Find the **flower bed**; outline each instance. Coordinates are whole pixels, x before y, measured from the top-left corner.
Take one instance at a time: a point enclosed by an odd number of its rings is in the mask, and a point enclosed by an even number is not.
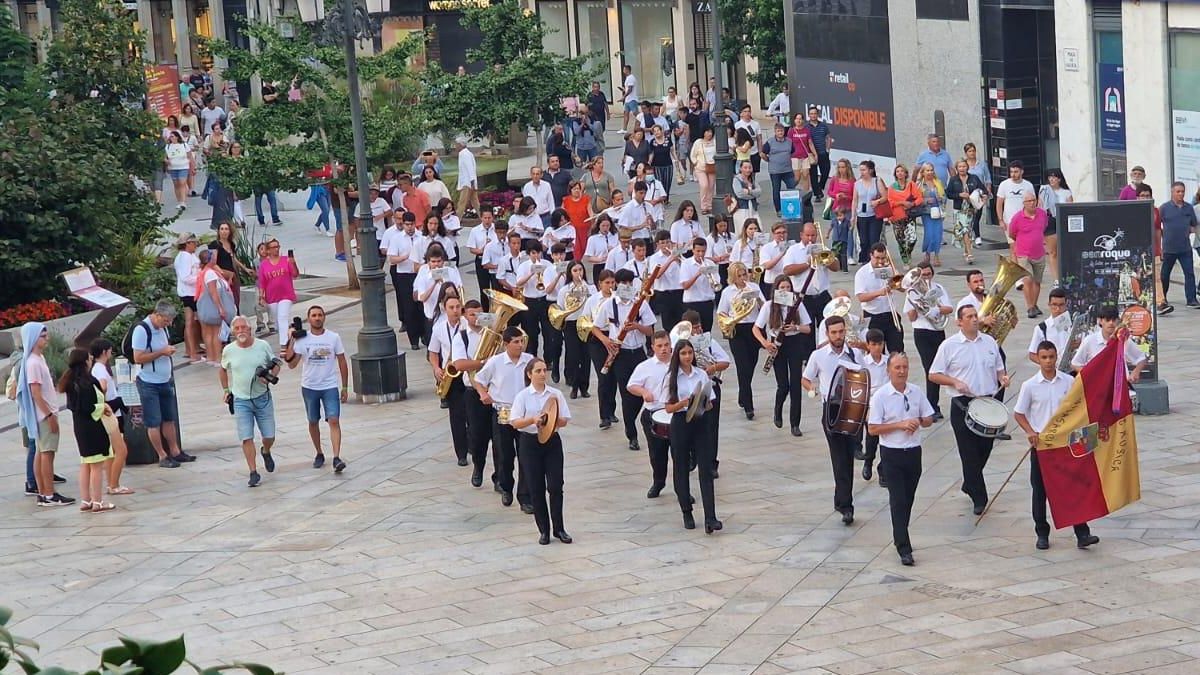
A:
[[[65,317],[69,314],[67,307],[57,301],[49,300],[44,300],[20,305],[0,311],[0,330],[20,326],[31,321],[37,321],[44,322]]]
[[[496,206],[499,207],[506,212],[510,209],[515,199],[519,194],[516,190],[509,189],[495,191],[481,192],[479,196],[480,205],[482,209],[494,210]]]

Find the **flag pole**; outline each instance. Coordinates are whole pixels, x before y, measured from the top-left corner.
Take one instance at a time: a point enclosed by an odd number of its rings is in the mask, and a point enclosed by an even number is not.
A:
[[[976,527],[988,512],[992,504],[994,504],[1015,473],[1020,467],[1033,449],[1032,447],[1029,447],[1013,469],[999,489],[991,498],[975,522]]]

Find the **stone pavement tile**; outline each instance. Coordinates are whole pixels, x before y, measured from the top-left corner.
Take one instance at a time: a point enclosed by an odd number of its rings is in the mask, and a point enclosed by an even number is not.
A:
[[[536,671],[539,675],[577,675],[581,673],[594,673],[598,675],[608,673],[615,673],[624,669],[632,669],[631,672],[641,672],[649,665],[643,660],[629,653],[621,653],[616,655],[588,656],[584,658],[570,661],[564,664],[558,664]]]
[[[914,675],[960,675],[967,673],[974,675],[982,675],[994,673],[1010,673],[998,665],[1006,659],[990,651],[976,652],[946,659],[941,659],[934,661],[927,661],[906,666],[902,671]]]
[[[991,648],[996,651],[1018,659],[1024,659],[1039,656],[1058,651],[1071,651],[1085,654],[1088,646],[1101,643],[1098,639],[1086,635],[1082,633],[1069,633],[1050,637],[1015,642],[1005,645],[997,645]]]
[[[773,654],[787,641],[787,637],[782,635],[756,634],[743,634],[734,639],[720,651],[709,663],[715,664],[736,665],[751,667],[764,662]]]
[[[920,647],[921,650],[941,659],[949,659],[976,652],[995,649],[1001,647],[1021,642],[1022,638],[1005,631],[995,631],[951,640]]]
[[[955,610],[957,616],[967,619],[976,619],[1010,615],[1016,613],[1041,608],[1049,605],[1049,601],[1033,596],[1017,596],[994,602],[985,602],[968,607],[962,607]]]
[[[696,675],[750,675],[755,671],[756,665],[739,665],[727,664],[709,663],[698,671]]]
[[[516,675],[535,671],[546,667],[550,665],[533,656],[518,658],[475,666],[469,667],[465,670],[473,675]],[[479,655],[474,655],[476,659]]]
[[[654,669],[663,668],[678,668],[699,669],[708,663],[720,652],[720,648],[704,647],[686,647],[679,646],[671,648],[668,652],[655,662]]]
[[[769,662],[776,666],[790,670],[799,670],[816,667],[825,667],[838,663],[858,659],[856,655],[845,650],[833,648],[819,651],[807,651],[789,656],[779,657],[772,657]]]
[[[1085,634],[1107,643],[1123,639],[1158,633],[1174,629],[1187,627],[1189,624],[1173,619],[1165,617],[1160,617],[1143,620],[1137,620],[1088,630]]]
[[[806,606],[788,606],[779,604],[762,613],[761,617],[747,629],[748,633],[756,635],[789,635],[796,631],[796,627],[805,625],[820,611],[820,607]]]
[[[629,638],[656,635],[662,637],[662,633],[667,633],[676,629],[659,621],[644,621],[639,623],[624,624],[602,629],[588,629],[582,626],[583,630],[573,635],[555,637],[554,641],[563,647],[574,649],[609,643]]]
[[[1080,650],[1087,657],[1094,660],[1105,659],[1143,651],[1161,648],[1168,648],[1200,642],[1200,631],[1189,628],[1183,628],[1116,640],[1112,640]]]
[[[896,645],[893,650],[870,658],[852,660],[828,665],[827,669],[839,675],[862,675],[866,673],[874,673],[884,670],[902,670],[909,666],[930,661],[933,657],[926,653],[913,649],[904,649],[902,645]]]
[[[1015,634],[1033,640],[1088,630],[1095,627],[1076,619],[1062,619],[1043,623],[1017,627],[1009,630]]]
[[[1157,668],[1187,661],[1195,665],[1194,659],[1184,654],[1168,649],[1155,649],[1157,650],[1143,651],[1123,656],[1108,658],[1078,665],[1083,669],[1101,675],[1118,675],[1135,671]]]
[[[1030,675],[1039,675],[1043,673],[1057,672],[1061,669],[1088,662],[1086,658],[1064,651],[1057,651],[1051,653],[1009,662],[1003,663],[1003,668],[1019,673]]]

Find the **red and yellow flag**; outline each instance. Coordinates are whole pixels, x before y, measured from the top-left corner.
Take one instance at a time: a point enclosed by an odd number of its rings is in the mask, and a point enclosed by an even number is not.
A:
[[[1123,334],[1109,341],[1105,349],[1081,370],[1072,387],[1039,437],[1036,452],[1055,526],[1061,528],[1097,519],[1141,498],[1135,426],[1124,360],[1124,341],[1127,337]]]

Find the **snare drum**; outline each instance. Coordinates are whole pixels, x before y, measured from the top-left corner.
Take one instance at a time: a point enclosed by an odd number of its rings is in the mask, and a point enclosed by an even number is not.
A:
[[[651,421],[650,430],[653,435],[661,439],[669,440],[672,415],[665,410],[665,408],[653,412],[651,416]]]
[[[965,424],[970,431],[984,438],[994,439],[1005,430],[1009,420],[1009,411],[1003,403],[991,397],[981,397],[973,399],[968,405],[965,416]]]

